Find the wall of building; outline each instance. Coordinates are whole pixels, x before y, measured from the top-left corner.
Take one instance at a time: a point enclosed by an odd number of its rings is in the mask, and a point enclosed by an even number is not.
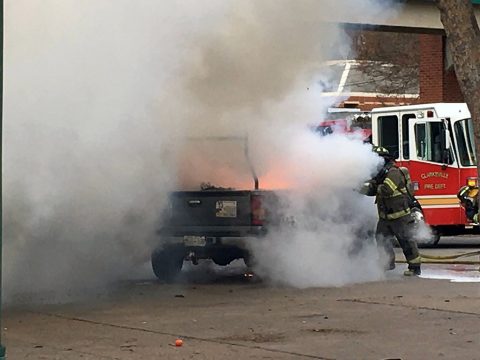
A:
[[[434,34],[419,34],[420,52],[420,69],[419,73],[420,93],[420,103],[439,102],[464,102],[463,98],[453,67],[446,69],[445,54],[445,36]]]
[[[453,66],[446,68],[445,48],[446,44],[445,37],[440,34],[418,34],[419,46],[418,45],[419,57],[419,98],[403,97],[389,97],[381,98],[372,96],[358,97],[351,97],[339,106],[352,107],[357,106],[364,110],[368,111],[375,107],[399,105],[406,105],[422,103],[449,102],[465,102],[459,86]]]

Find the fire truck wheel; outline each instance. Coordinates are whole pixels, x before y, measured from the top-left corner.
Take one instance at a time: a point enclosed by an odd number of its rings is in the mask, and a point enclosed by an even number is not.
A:
[[[176,278],[180,272],[182,268],[185,254],[183,248],[179,247],[167,247],[165,248],[157,249],[152,252],[151,259],[152,268],[154,273],[159,280],[164,281],[168,283],[172,283]]]

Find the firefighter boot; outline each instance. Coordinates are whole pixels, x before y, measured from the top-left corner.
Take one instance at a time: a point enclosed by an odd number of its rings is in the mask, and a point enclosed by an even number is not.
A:
[[[418,257],[414,259],[409,261],[408,264],[408,271],[407,269],[404,273],[404,276],[419,276],[421,273],[421,259],[422,258]]]
[[[396,266],[395,265],[395,261],[388,261],[390,262],[386,265],[385,270],[390,271],[390,270],[394,270]]]
[[[388,248],[388,247],[385,249],[387,253],[387,260],[384,266],[384,270],[387,271],[394,270],[396,266],[395,261],[395,254],[393,248]]]
[[[387,265],[386,263],[385,270],[389,271],[390,270],[394,270],[396,266],[395,263],[395,255],[392,248],[391,254],[390,252],[388,261]]]

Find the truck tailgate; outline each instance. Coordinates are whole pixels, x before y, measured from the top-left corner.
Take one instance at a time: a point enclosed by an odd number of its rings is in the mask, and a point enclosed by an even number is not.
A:
[[[212,191],[181,191],[172,193],[171,198],[171,219],[170,224],[176,227],[181,226],[247,226],[251,225],[251,191],[218,190]]]

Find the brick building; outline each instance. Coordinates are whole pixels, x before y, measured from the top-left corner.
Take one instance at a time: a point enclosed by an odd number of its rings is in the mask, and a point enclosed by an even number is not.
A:
[[[340,107],[358,107],[364,110],[369,110],[374,107],[437,102],[464,102],[451,60],[448,55],[445,36],[437,33],[433,34],[409,34],[415,37],[415,46],[410,50],[418,55],[415,60],[417,63],[417,70],[414,81],[409,80],[410,84],[400,92],[388,92],[376,91],[370,86],[366,86],[360,91],[353,91],[347,86],[349,82],[353,84],[355,81],[348,81],[344,87],[338,87],[337,96],[340,91],[347,99],[339,104]],[[370,32],[370,36],[379,37],[383,36],[382,33],[378,33]],[[373,80],[364,79],[363,84],[369,83]],[[380,81],[388,82],[388,76]],[[396,46],[392,44],[392,50]],[[328,97],[333,94],[327,94]]]
[[[460,90],[458,82],[450,59],[446,50],[446,39],[444,36],[435,34],[419,34],[420,63],[419,81],[420,91],[420,102],[424,103],[431,102],[463,102],[464,100]]]

